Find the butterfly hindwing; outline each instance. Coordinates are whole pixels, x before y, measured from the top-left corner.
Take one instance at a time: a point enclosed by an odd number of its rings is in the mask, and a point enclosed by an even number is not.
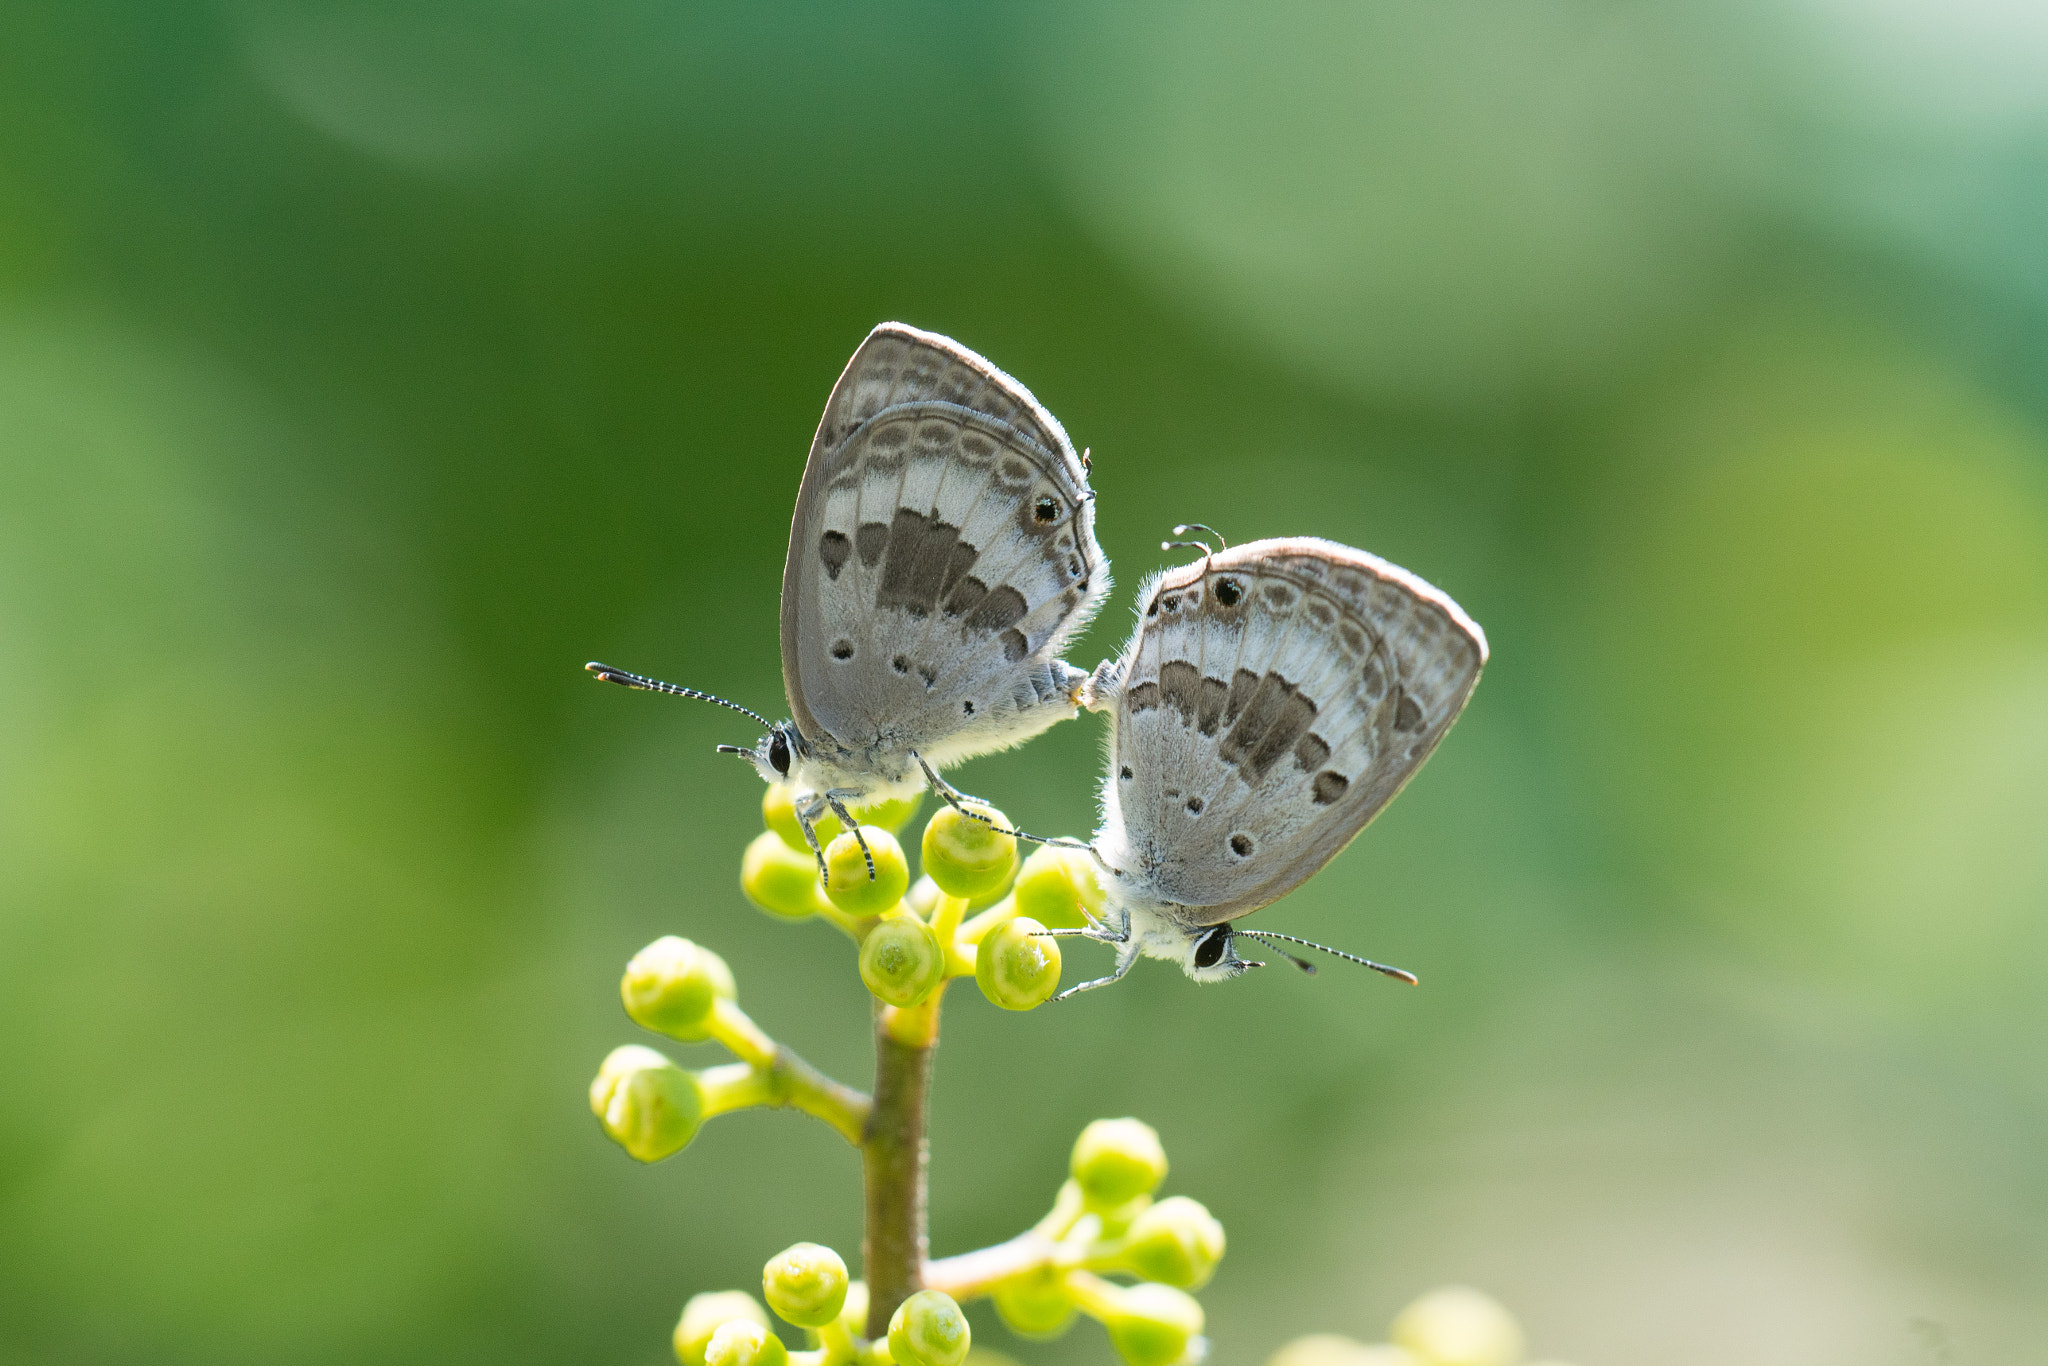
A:
[[[1312,538],[1249,543],[1163,575],[1140,594],[1140,625],[1119,664],[1110,770],[1105,781],[1103,853],[1113,866],[1128,867],[1157,900],[1176,905],[1191,926],[1228,921],[1274,901],[1326,864],[1390,801],[1449,729],[1475,685],[1487,653],[1483,633],[1449,598],[1404,571],[1360,551]]]
[[[1015,742],[1070,714],[1059,647],[1091,614],[1108,585],[1084,468],[1059,424],[1017,382],[947,338],[887,323],[870,334],[836,385],[809,457],[793,522],[781,603],[785,684],[800,729],[850,749],[918,750],[937,767]]]

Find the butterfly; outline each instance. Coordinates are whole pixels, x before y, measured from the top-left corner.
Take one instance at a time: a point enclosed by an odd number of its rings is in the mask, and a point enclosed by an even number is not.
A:
[[[766,782],[792,784],[798,819],[824,873],[814,825],[828,810],[857,832],[847,806],[913,796],[928,785],[955,806],[985,821],[938,772],[971,757],[1015,745],[1074,715],[1089,675],[1059,658],[1064,643],[1089,620],[1111,585],[1107,561],[1095,538],[1089,467],[1056,419],[1018,382],[952,339],[897,323],[883,323],[868,335],[833,388],[806,463],[794,511],[781,593],[781,657],[791,719],[776,723],[722,698],[594,663],[587,668],[607,681],[720,703],[753,717],[767,732],[753,747],[719,746],[750,761]]]
[[[1201,562],[1156,574],[1140,589],[1138,626],[1120,656],[1093,674],[1083,701],[1111,716],[1100,828],[1091,847],[1116,919],[1071,932],[1114,944],[1119,951],[1113,974],[1069,988],[1061,998],[1121,979],[1141,955],[1177,962],[1196,981],[1224,981],[1260,964],[1240,958],[1232,945],[1239,936],[1263,940],[1308,972],[1314,968],[1269,941],[1306,944],[1413,982],[1412,974],[1287,935],[1234,928],[1233,922],[1279,899],[1331,861],[1396,794],[1426,760],[1465,706],[1488,656],[1484,632],[1449,597],[1408,572],[1364,552],[1318,538],[1268,539],[1205,554]]]

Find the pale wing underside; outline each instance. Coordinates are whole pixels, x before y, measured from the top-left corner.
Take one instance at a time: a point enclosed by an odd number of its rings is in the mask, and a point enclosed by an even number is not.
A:
[[[865,340],[834,389],[809,457],[796,506],[782,592],[782,644],[786,689],[798,726],[812,739],[827,734],[844,749],[918,750],[939,765],[1015,742],[1067,713],[1046,694],[1059,672],[1047,668],[1068,636],[1086,621],[1108,586],[1084,469],[1060,425],[1015,381],[949,339],[887,323]]]
[[[1140,595],[1140,626],[1120,662],[1110,770],[1105,781],[1105,833],[1122,832],[1123,848],[1107,851],[1190,924],[1218,924],[1270,904],[1330,861],[1385,806],[1426,759],[1465,705],[1486,659],[1484,634],[1450,599],[1413,576],[1368,554],[1318,539],[1289,539],[1247,544],[1164,575]]]

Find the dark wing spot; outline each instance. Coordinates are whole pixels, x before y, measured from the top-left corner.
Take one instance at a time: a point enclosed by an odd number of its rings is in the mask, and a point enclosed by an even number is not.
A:
[[[1019,631],[1012,629],[1004,633],[1001,638],[1005,659],[1013,663],[1020,661],[1029,654],[1029,646],[1026,637]]]
[[[968,546],[964,564],[960,563],[958,528],[939,519],[936,509],[928,516],[906,508],[898,509],[891,525],[881,586],[877,589],[876,607],[896,607],[920,617],[935,609],[945,584],[973,563],[974,551]]]
[[[1027,610],[1027,604],[1021,593],[1011,586],[1003,585],[989,592],[964,622],[965,629],[987,634],[1005,630],[1023,618]]]
[[[1149,680],[1129,688],[1126,697],[1128,710],[1134,713],[1159,707],[1161,698],[1161,688],[1157,681]]]
[[[1201,676],[1193,664],[1183,660],[1173,660],[1162,664],[1159,675],[1159,686],[1162,698],[1177,711],[1184,725],[1193,725],[1197,718],[1200,701]]]
[[[890,529],[885,523],[871,522],[860,525],[856,532],[855,543],[859,557],[863,565],[871,568],[878,562],[889,541]]]
[[[1120,779],[1127,781],[1133,778],[1133,771],[1130,766],[1125,765],[1120,768],[1119,773]]]
[[[1157,616],[1159,609],[1159,598],[1155,598],[1148,607],[1146,614],[1148,618]]]
[[[851,659],[854,653],[854,646],[850,640],[842,638],[834,643],[829,651],[834,659],[842,661]]]
[[[1035,502],[1033,513],[1037,521],[1041,523],[1051,523],[1057,518],[1059,511],[1059,505],[1054,499],[1047,497],[1042,497]]]
[[[820,555],[828,578],[835,581],[852,552],[852,542],[843,532],[828,530],[823,534],[820,544]]]
[[[1219,726],[1229,690],[1227,685],[1220,679],[1204,677],[1201,681],[1196,725],[1200,733],[1206,736],[1214,736]]]
[[[907,657],[898,654],[892,661],[892,668],[898,675],[907,675],[910,667]]]
[[[1189,798],[1185,804],[1187,812],[1192,815],[1199,815],[1205,805],[1201,798]]]
[[[1267,673],[1231,729],[1218,746],[1220,755],[1228,762],[1243,766],[1246,781],[1257,784],[1277,759],[1291,749],[1313,721],[1317,710],[1315,704],[1278,673]]]
[[[1348,788],[1348,780],[1345,776],[1329,770],[1317,774],[1313,784],[1314,802],[1319,805],[1327,805],[1333,803],[1342,797]]]
[[[1174,613],[1178,611],[1180,604],[1179,596],[1175,595],[1173,596],[1168,596],[1162,599],[1162,604],[1167,612]]]
[[[1230,578],[1219,579],[1215,592],[1216,600],[1226,607],[1233,606],[1242,598],[1242,588],[1237,580]]]
[[[956,617],[974,609],[988,593],[987,586],[979,579],[971,575],[961,579],[953,588],[946,600],[944,610],[947,616]]]
[[[1282,584],[1275,583],[1267,586],[1264,591],[1268,603],[1275,609],[1284,609],[1291,605],[1294,600],[1294,593],[1292,589]]]
[[[1000,464],[1001,477],[1007,482],[1020,483],[1030,479],[1033,472],[1030,466],[1016,456],[1006,456]]]
[[[918,674],[928,691],[935,687],[937,675],[935,670],[930,664],[918,666]]]
[[[975,706],[972,700],[967,700],[963,702],[963,714],[967,716],[973,716],[975,713]]]
[[[1398,699],[1394,723],[1394,730],[1402,732],[1414,732],[1423,728],[1423,713],[1418,703],[1403,690],[1397,690]]]
[[[1250,836],[1241,832],[1232,835],[1229,840],[1229,847],[1238,857],[1249,857],[1253,851],[1254,843]]]
[[[1294,757],[1301,771],[1307,773],[1316,771],[1329,757],[1331,747],[1316,734],[1311,733],[1302,737],[1294,748]]]
[[[1234,723],[1255,694],[1261,677],[1252,671],[1240,668],[1235,673],[1229,688],[1225,709],[1225,719]]]

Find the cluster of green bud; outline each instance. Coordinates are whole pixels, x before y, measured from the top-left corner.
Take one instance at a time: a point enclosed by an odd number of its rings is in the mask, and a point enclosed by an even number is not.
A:
[[[858,831],[844,831],[833,816],[813,824],[823,852],[823,871],[802,833],[787,787],[770,787],[762,807],[767,829],[748,846],[742,863],[742,889],[755,906],[783,920],[827,918],[860,944],[859,975],[874,997],[899,1011],[933,1010],[950,979],[971,975],[987,1000],[1008,1011],[1030,1010],[1057,994],[1063,965],[1057,940],[1044,933],[1049,928],[1083,928],[1103,910],[1106,901],[1090,854],[1080,849],[1041,847],[1022,861],[1006,815],[994,809],[941,807],[926,824],[920,841],[921,875],[913,883],[905,852],[895,833],[915,812],[916,802],[897,802],[860,810]],[[930,1022],[905,1021],[904,1037],[918,1037]]]
[[[1205,1353],[1203,1310],[1190,1293],[1208,1283],[1226,1249],[1223,1228],[1200,1203],[1184,1196],[1155,1198],[1168,1170],[1157,1132],[1133,1118],[1091,1123],[1079,1137],[1053,1209],[1036,1227],[999,1248],[924,1265],[927,1287],[909,1295],[869,1337],[869,1296],[834,1250],[814,1243],[796,1243],[765,1264],[759,1300],[743,1290],[692,1297],[673,1333],[681,1366],[890,1366],[966,1366],[973,1340],[961,1303],[987,1297],[1007,1326],[1026,1337],[1057,1338],[1083,1316],[1098,1321],[1126,1366],[1187,1366]],[[741,889],[756,906],[781,920],[827,920],[855,941],[860,978],[880,1004],[883,1028],[901,1043],[924,1044],[935,1038],[938,1004],[949,981],[970,975],[988,1001],[1006,1010],[1031,1010],[1058,992],[1062,966],[1058,942],[1046,930],[1085,927],[1106,908],[1092,856],[1082,850],[1042,847],[1023,860],[1003,812],[941,807],[923,829],[916,880],[896,833],[915,813],[914,801],[857,811],[855,830],[828,816],[812,826],[819,848],[807,841],[786,787],[770,787],[763,803],[764,831],[745,849]],[[714,1115],[751,1105],[790,1105],[818,1116],[859,1144],[872,1108],[869,1099],[824,1078],[762,1031],[741,1009],[734,974],[717,953],[669,935],[633,956],[620,985],[628,1017],[653,1032],[684,1043],[717,1042],[738,1061],[693,1071],[642,1045],[626,1045],[607,1056],[591,1089],[591,1104],[606,1133],[635,1158],[651,1163],[682,1149]],[[793,1350],[776,1331],[769,1310],[807,1343]]]
[[[758,1301],[744,1291],[698,1294],[687,1303],[674,1334],[675,1353],[682,1366],[902,1366],[963,1366],[971,1346],[971,1330],[956,1300],[941,1291],[921,1291],[906,1298],[891,1317],[885,1337],[870,1341],[863,1336],[868,1306],[865,1285],[850,1279],[844,1260],[831,1248],[800,1242],[771,1259],[763,1270],[763,1297],[778,1318],[804,1331],[810,1346],[792,1353],[776,1335]]]
[[[1079,1315],[1100,1321],[1119,1356],[1130,1366],[1167,1366],[1199,1360],[1206,1349],[1202,1308],[1190,1293],[1208,1282],[1226,1250],[1223,1228],[1200,1203],[1183,1195],[1154,1200],[1167,1172],[1167,1161],[1156,1131],[1135,1119],[1108,1119],[1087,1125],[1073,1148],[1069,1177],[1049,1214],[1031,1232],[1011,1245],[1036,1253],[1030,1259],[968,1289],[990,1297],[998,1315],[1012,1331],[1027,1338],[1048,1339],[1063,1335]],[[943,1279],[948,1263],[936,1263],[934,1277]],[[1133,1277],[1135,1285],[1108,1279],[1115,1276]]]
[[[1524,1338],[1520,1327],[1510,1312],[1489,1296],[1468,1287],[1452,1286],[1430,1291],[1403,1308],[1393,1320],[1386,1343],[1366,1344],[1336,1334],[1314,1334],[1293,1340],[1268,1359],[1267,1366],[1520,1366],[1524,1361]],[[1564,1366],[1562,1362],[1546,1361],[1528,1366]]]

